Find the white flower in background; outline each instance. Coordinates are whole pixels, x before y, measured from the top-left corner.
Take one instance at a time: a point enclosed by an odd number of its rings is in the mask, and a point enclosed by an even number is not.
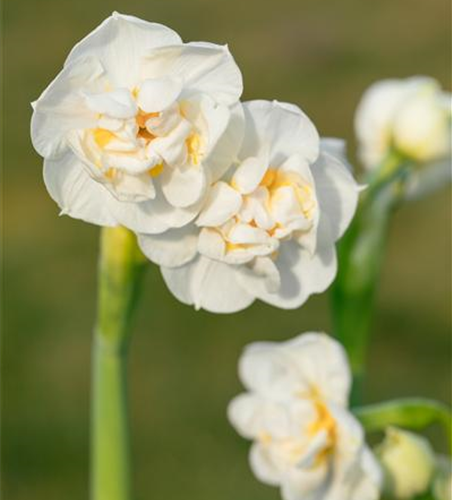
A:
[[[355,212],[359,189],[348,169],[334,154],[343,155],[337,141],[329,140],[321,143],[314,125],[300,109],[292,105],[263,101],[253,101],[244,104],[245,118],[245,130],[244,141],[236,162],[222,179],[213,185],[202,211],[194,223],[179,230],[173,230],[161,235],[140,235],[139,243],[143,252],[153,261],[162,266],[162,274],[170,290],[182,302],[214,312],[233,312],[246,308],[257,298],[281,308],[297,308],[312,294],[324,291],[334,279],[336,272],[335,241],[343,234]]]
[[[239,375],[248,392],[238,396],[231,403],[228,410],[229,420],[241,436],[254,441],[250,453],[250,465],[256,477],[266,484],[280,486],[283,500],[375,500],[379,498],[381,482],[381,470],[365,442],[363,429],[347,408],[351,379],[350,371],[345,352],[340,344],[325,334],[307,333],[283,343],[264,342],[252,344],[246,348],[239,362]]]
[[[428,440],[419,435],[396,428],[388,428],[384,441],[378,450],[378,456],[384,470],[385,476],[385,488],[388,494],[397,499],[409,499],[425,492],[429,487],[433,477],[435,462],[435,456]]]
[[[427,77],[410,77],[412,78],[382,80],[372,85],[365,93],[357,109],[355,120],[355,129],[359,144],[359,153],[365,167],[369,169],[376,168],[385,158],[388,153],[393,149],[408,159],[421,163],[434,161],[451,156],[451,94],[443,91],[435,80]]]
[[[238,100],[242,92],[242,76],[227,47],[206,43],[182,43],[178,34],[164,26],[115,13],[72,49],[61,72],[33,105],[34,109],[31,130],[34,147],[44,158],[44,178],[49,191],[64,213],[103,226],[123,225],[135,231],[160,232],[170,227],[179,227],[196,217],[209,184],[219,179],[236,156],[243,135],[243,114]]]

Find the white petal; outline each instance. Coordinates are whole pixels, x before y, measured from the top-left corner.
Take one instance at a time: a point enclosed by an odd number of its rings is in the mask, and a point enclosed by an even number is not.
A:
[[[141,84],[138,92],[137,101],[139,107],[146,112],[159,112],[171,106],[178,97],[182,89],[182,83],[180,79],[165,77],[160,78],[148,79]]]
[[[155,138],[150,144],[150,149],[161,156],[169,166],[176,168],[183,165],[187,162],[187,153],[186,140],[189,136],[192,130],[191,124],[186,120],[181,120],[177,126],[166,136]]]
[[[237,191],[224,182],[218,182],[209,190],[205,204],[196,222],[197,226],[211,226],[213,227],[221,225],[226,222],[239,211],[242,203],[242,197]]]
[[[267,158],[259,157],[248,157],[241,163],[234,173],[231,182],[234,187],[242,194],[248,194],[255,190],[263,178],[268,167],[268,162]]]
[[[103,80],[103,70],[98,61],[93,58],[88,58],[68,66],[62,70],[34,104],[34,110],[31,123],[31,134],[33,145],[40,155],[44,157],[56,157],[64,153],[67,148],[66,136],[72,130],[95,127],[97,122],[95,113],[89,110],[86,105],[81,90],[99,90]]]
[[[378,500],[380,497],[382,489],[383,477],[381,467],[372,453],[366,446],[362,453],[360,468],[361,472],[360,477],[351,495],[351,500]]]
[[[300,210],[300,205],[293,187],[291,186],[284,186],[276,189],[271,198],[270,211],[272,218],[283,226],[287,225],[291,222],[303,216]]]
[[[249,459],[251,468],[257,479],[268,485],[276,486],[280,484],[281,478],[281,474],[279,470],[275,465],[267,451],[264,447],[258,443],[254,443],[251,447]]]
[[[243,87],[241,74],[227,47],[211,44],[194,42],[178,46],[164,47],[150,51],[144,61],[142,77],[147,78],[154,78],[167,75],[181,78],[184,82],[184,93],[188,94],[194,92],[207,94],[218,102],[229,105],[239,100]]]
[[[295,467],[287,469],[282,481],[282,487],[281,492],[283,500],[325,500],[329,481],[329,469],[324,461],[324,463],[316,467],[309,469],[299,469]],[[335,500],[350,500],[336,498]]]
[[[205,154],[210,155],[217,145],[218,142],[221,138],[228,126],[231,115],[230,109],[226,105],[218,104],[210,98],[204,97],[201,101],[201,111],[203,119],[206,122],[208,139]]]
[[[340,160],[335,158],[326,152],[322,152],[318,160],[313,166],[311,170],[314,177],[316,194],[320,207],[320,211],[321,217],[326,216],[330,224],[331,236],[335,241],[341,237],[349,225],[355,213],[357,206],[359,194],[359,187],[349,171]]]
[[[258,257],[248,265],[241,266],[236,270],[239,272],[247,275],[247,281],[256,281],[260,282],[258,286],[264,285],[267,292],[272,293],[277,292],[281,285],[281,277],[278,269],[270,257]]]
[[[244,113],[241,103],[237,103],[230,108],[228,123],[226,127],[221,130],[221,135],[217,133],[221,129],[217,126],[214,131],[212,128],[210,134],[215,133],[215,142],[211,140],[211,148],[208,155],[203,161],[203,166],[209,173],[211,181],[214,182],[221,178],[236,159],[243,140],[244,132]]]
[[[138,243],[143,253],[153,262],[159,265],[169,267],[176,267],[184,265],[195,257],[197,251],[198,231],[196,227],[192,225],[188,225],[178,229],[171,229],[161,234],[138,234]]]
[[[224,239],[220,233],[215,229],[205,227],[201,229],[199,236],[198,245],[198,249],[199,253],[203,255],[212,259],[218,260],[222,260],[225,254],[226,249],[226,245]]]
[[[172,30],[160,24],[150,23],[135,17],[114,13],[74,47],[68,57],[66,64],[72,62],[88,55],[97,57],[101,62],[107,73],[111,84],[115,86],[133,88],[140,80],[140,68],[144,54],[151,49],[162,46],[180,44],[181,40],[178,34]]]
[[[113,199],[110,209],[120,224],[138,233],[155,234],[161,233],[170,228],[178,228],[184,226],[193,220],[199,211],[200,207],[196,204],[185,209],[177,208],[173,207],[166,201],[161,192],[157,189],[156,195],[155,199],[137,203],[131,203],[118,201]]]
[[[246,224],[239,223],[234,225],[228,233],[227,236],[228,241],[235,244],[270,244],[272,239],[267,232],[259,228]]]
[[[51,196],[57,203],[61,209],[63,214],[101,226],[115,226],[119,224],[109,210],[109,202],[112,196],[103,186],[90,177],[83,166],[72,152],[68,152],[63,156],[57,159],[46,159],[44,163],[44,181]]]
[[[297,366],[300,375],[300,379],[307,390],[315,389],[325,401],[332,402],[345,407],[348,403],[349,394],[351,386],[351,375],[347,355],[342,345],[332,338],[322,333],[305,333],[284,343],[283,347],[287,354]]]
[[[310,119],[300,109],[294,110],[274,101],[252,101],[244,103],[245,119],[245,138],[238,158],[246,158],[250,156],[257,156],[263,148],[268,148],[270,164],[274,167],[280,166],[286,159],[295,154],[299,154],[310,163],[317,159],[319,150],[319,139],[317,131]]]
[[[275,263],[279,270],[281,278],[281,285],[277,293],[269,293],[262,282],[248,280],[246,275],[238,274],[238,278],[241,284],[258,298],[272,305],[286,309],[293,309],[302,305],[311,294],[324,292],[335,278],[337,266],[335,250],[333,245],[322,247],[312,256],[300,247],[297,243],[288,241],[281,244],[280,251]]]
[[[280,349],[278,343],[268,342],[258,342],[250,344],[246,347],[239,361],[239,373],[241,381],[248,390],[254,391],[275,401],[284,400],[288,397],[293,397],[296,393],[299,387],[298,373],[296,364],[288,357],[284,351]]]
[[[321,151],[329,154],[335,158],[341,161],[348,169],[351,173],[353,170],[352,166],[348,162],[346,141],[342,139],[338,138],[330,137],[321,137],[320,142],[320,149]]]
[[[164,169],[160,177],[162,190],[168,202],[172,205],[176,207],[184,208],[194,204],[200,200],[204,194],[206,189],[206,178],[203,169],[195,167],[190,167],[186,168],[177,168],[173,169],[169,168]]]
[[[131,175],[126,172],[118,170],[113,183],[108,182],[103,185],[110,191],[117,200],[121,202],[132,203],[139,203],[154,199],[156,195],[156,192],[153,180],[146,172],[139,175]]]
[[[262,406],[265,402],[261,398],[255,395],[247,393],[244,393],[234,398],[229,404],[227,412],[229,421],[241,436],[248,439],[253,439],[257,437],[262,428],[262,421],[261,417],[262,413]]]
[[[393,130],[394,147],[415,160],[423,162],[437,160],[451,155],[451,104],[450,99],[448,106],[443,106],[439,89],[426,89],[420,88],[416,94],[401,105],[394,119]]]
[[[105,114],[111,117],[121,119],[127,119],[132,118],[137,114],[138,109],[130,91],[125,88],[119,88],[109,92],[105,92],[94,94],[85,94],[85,98],[88,108],[96,113]]]
[[[163,277],[169,289],[181,302],[194,305],[196,309],[204,309],[211,312],[222,313],[230,313],[239,311],[249,306],[255,299],[236,283],[234,274],[228,265],[200,256],[188,264],[178,268],[161,268]]]
[[[176,104],[160,112],[158,116],[154,116],[150,118],[146,122],[146,127],[149,132],[154,135],[158,137],[169,135],[180,123],[183,119],[180,114],[179,110],[179,106]]]

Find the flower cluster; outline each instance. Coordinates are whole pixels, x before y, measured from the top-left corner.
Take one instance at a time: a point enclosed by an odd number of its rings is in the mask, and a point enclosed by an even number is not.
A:
[[[149,259],[160,265],[168,288],[183,302],[215,312],[233,312],[248,307],[256,298],[283,308],[298,308],[311,294],[326,290],[336,274],[335,242],[348,226],[356,208],[359,189],[343,159],[343,147],[339,141],[320,139],[315,127],[306,115],[295,105],[263,101],[239,102],[243,88],[241,74],[227,47],[206,43],[183,43],[178,35],[167,27],[115,13],[73,48],[61,72],[33,105],[32,137],[35,148],[44,158],[44,179],[50,193],[65,214],[102,226],[124,226],[138,234],[140,246]]]
[[[380,467],[365,443],[363,430],[358,422],[348,410],[348,401],[351,377],[345,352],[338,343],[324,334],[306,333],[284,343],[258,343],[249,345],[240,359],[239,370],[240,377],[248,392],[238,396],[231,403],[229,409],[229,419],[238,432],[244,437],[253,441],[250,456],[250,465],[257,478],[270,485],[280,486],[283,500],[375,500],[379,498],[382,476]]]

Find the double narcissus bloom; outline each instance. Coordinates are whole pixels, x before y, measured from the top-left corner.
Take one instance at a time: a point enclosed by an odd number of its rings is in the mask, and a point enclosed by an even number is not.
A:
[[[214,312],[233,312],[246,308],[257,298],[281,308],[297,308],[312,294],[324,291],[332,281],[336,273],[335,241],[342,235],[355,212],[359,189],[349,171],[337,154],[337,143],[333,141],[320,141],[317,131],[307,116],[297,106],[267,101],[252,101],[244,104],[245,128],[243,143],[236,160],[222,179],[213,184],[201,212],[192,224],[177,230],[170,230],[160,235],[140,235],[139,243],[144,253],[153,261],[162,267],[163,276],[169,288],[182,302]]]
[[[427,77],[411,77],[404,79],[393,79],[383,80],[372,85],[365,93],[356,111],[355,127],[359,145],[359,153],[365,167],[371,169],[378,167],[392,149],[409,160],[420,163],[431,162],[450,156],[451,152],[451,126],[452,122],[451,95],[443,91],[434,79]]]
[[[267,485],[280,486],[283,500],[377,500],[380,494],[382,478],[380,467],[365,442],[363,428],[347,409],[350,386],[350,371],[344,350],[337,342],[323,334],[308,333],[282,343],[265,342],[252,344],[245,349],[239,364],[240,377],[248,392],[238,396],[231,402],[228,413],[231,423],[242,436],[253,441],[250,456],[250,465],[256,477]]]
[[[242,92],[242,76],[227,48],[209,43],[182,43],[178,34],[164,26],[115,13],[72,49],[61,72],[34,104],[31,133],[34,146],[44,158],[44,176],[47,188],[65,214],[102,226],[122,225],[132,230],[151,233],[185,225],[197,215],[210,184],[218,180],[236,156],[243,134],[243,117],[239,99]]]
[[[233,312],[246,308],[257,298],[279,307],[296,309],[312,294],[324,291],[334,279],[336,272],[335,242],[343,234],[355,212],[359,190],[343,159],[341,141],[321,141],[310,119],[297,106],[266,101],[238,102],[242,91],[241,73],[226,47],[201,42],[184,44],[175,32],[163,26],[115,13],[72,49],[62,71],[34,104],[32,135],[34,146],[44,158],[44,177],[47,188],[65,214],[103,226],[123,226],[139,234],[139,243],[144,253],[162,268],[163,277],[172,293],[183,302],[214,312]]]

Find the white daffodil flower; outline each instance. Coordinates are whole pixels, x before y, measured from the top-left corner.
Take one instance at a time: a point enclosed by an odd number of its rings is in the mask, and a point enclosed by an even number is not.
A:
[[[436,161],[451,155],[451,122],[452,114],[450,93],[443,92],[436,81],[427,77],[412,77],[405,79],[392,79],[380,81],[372,85],[365,93],[357,109],[355,120],[355,129],[359,144],[359,154],[364,165],[368,169],[377,168],[392,149],[412,161],[422,163]]]
[[[343,153],[339,143],[333,140],[320,142],[316,129],[307,116],[296,106],[275,102],[253,101],[244,104],[245,120],[244,141],[236,162],[222,179],[214,184],[199,215],[192,225],[160,235],[139,235],[139,243],[143,252],[153,261],[162,266],[163,277],[172,293],[182,302],[214,312],[230,313],[246,308],[257,298],[281,308],[297,308],[312,294],[324,291],[334,279],[336,272],[335,242],[343,233],[351,221],[356,208],[359,189],[348,169],[341,160]]]
[[[243,136],[243,112],[238,101],[242,92],[242,76],[227,47],[206,43],[182,43],[178,34],[164,26],[115,13],[72,49],[61,72],[33,105],[34,110],[31,131],[34,147],[44,158],[44,179],[50,194],[66,214],[102,226],[122,225],[134,231],[160,232],[172,227],[181,227],[197,215],[209,185],[219,179],[236,156]]]
[[[365,442],[363,428],[347,409],[351,380],[350,370],[345,352],[341,345],[325,334],[307,333],[283,343],[264,342],[252,344],[246,348],[239,362],[239,375],[248,392],[233,399],[228,410],[229,420],[241,436],[253,441],[249,458],[252,471],[259,480],[270,485],[279,486],[284,500],[375,500],[379,498],[382,478],[380,467]]]

